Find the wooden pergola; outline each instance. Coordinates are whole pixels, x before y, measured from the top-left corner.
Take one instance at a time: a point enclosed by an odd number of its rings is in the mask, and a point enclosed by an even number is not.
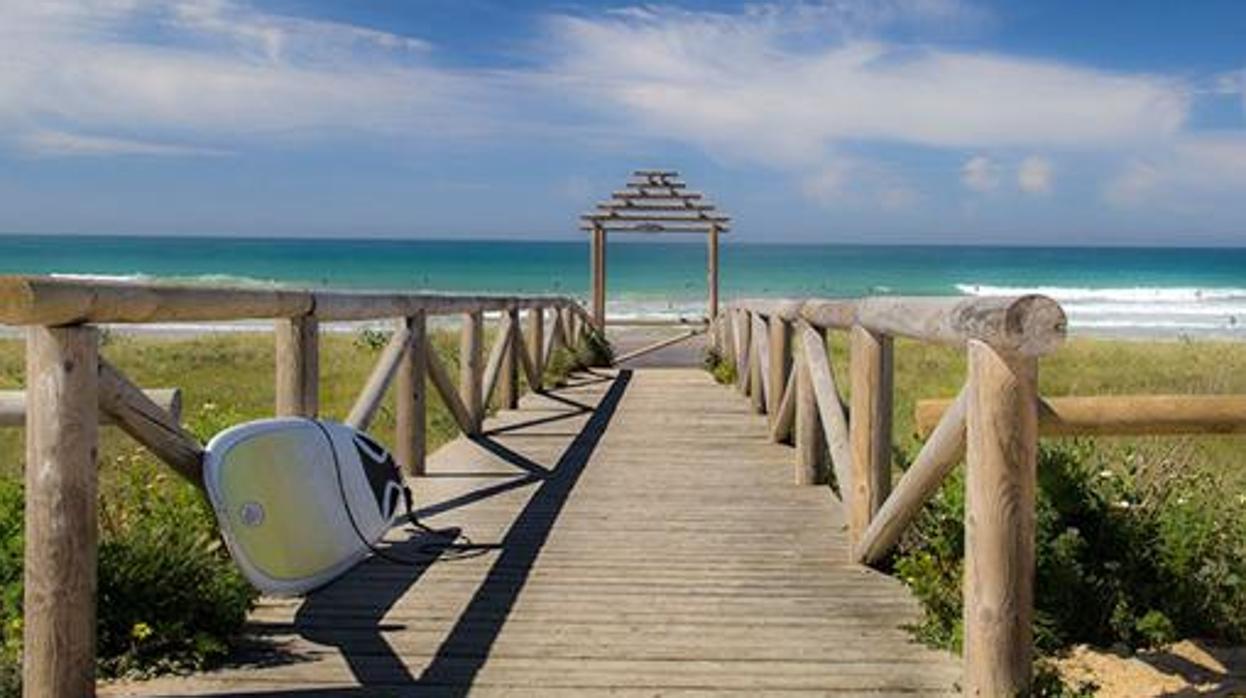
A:
[[[707,277],[708,293],[707,322],[712,322],[718,314],[719,296],[719,235],[729,230],[730,218],[717,212],[714,205],[701,193],[689,190],[675,170],[636,170],[624,189],[613,192],[609,200],[596,204],[596,211],[582,215],[580,228],[591,232],[591,263],[592,319],[598,328],[604,330],[607,322],[605,307],[606,285],[606,233],[683,233],[706,234],[708,242]]]

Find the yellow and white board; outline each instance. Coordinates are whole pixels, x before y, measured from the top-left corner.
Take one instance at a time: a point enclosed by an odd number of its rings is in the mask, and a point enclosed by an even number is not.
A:
[[[295,596],[325,585],[363,559],[404,511],[404,492],[400,473],[386,450],[367,435],[346,425],[303,418],[276,418],[245,423],[219,433],[207,445],[204,471],[206,488],[231,555],[248,580],[266,595]]]

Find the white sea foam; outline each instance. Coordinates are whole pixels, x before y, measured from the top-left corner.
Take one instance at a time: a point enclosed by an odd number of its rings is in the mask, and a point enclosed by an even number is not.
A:
[[[1246,338],[1246,288],[1226,287],[1127,287],[1105,288],[1051,286],[1011,286],[959,284],[955,287],[965,295],[984,296],[1011,296],[1029,294],[1042,294],[1059,301],[1068,316],[1071,331],[1089,333],[1107,331],[1115,334],[1166,335],[1170,336],[1191,335]]]
[[[173,276],[160,276],[142,273],[117,274],[70,273],[54,272],[48,275],[57,279],[119,283],[161,283],[179,285],[247,287],[262,288],[276,288],[284,286],[281,282],[238,275],[220,274],[212,274]]]

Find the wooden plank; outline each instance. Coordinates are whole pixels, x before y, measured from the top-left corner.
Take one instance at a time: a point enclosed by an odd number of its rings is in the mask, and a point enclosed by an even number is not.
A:
[[[890,336],[877,334],[857,324],[850,333],[851,420],[849,425],[853,456],[852,491],[849,508],[849,533],[852,544],[856,546],[891,491],[891,433],[893,385],[893,344]]]
[[[81,326],[64,328],[28,328],[26,377],[29,402],[26,430],[24,578],[22,679],[24,696],[67,698],[94,695],[96,560],[97,551],[98,335],[94,328]]]
[[[463,314],[460,341],[460,368],[459,395],[470,419],[470,428],[465,430],[468,435],[479,434],[485,410],[483,390],[483,315],[479,311]]]
[[[734,314],[734,320],[732,324],[733,341],[735,342],[736,380],[737,391],[743,394],[747,394],[749,390],[749,370],[751,358],[751,323],[750,316],[747,311],[737,308],[733,308],[728,310]]]
[[[825,435],[840,496],[845,502],[854,490],[852,478],[855,471],[849,424],[845,415],[845,408],[834,378],[826,351],[825,338],[805,321],[798,321],[798,329],[802,342],[802,353],[809,369],[810,378],[818,409],[821,425]]]
[[[497,334],[485,365],[482,384],[482,403],[487,406],[490,402],[496,390],[503,371],[503,363],[508,359],[508,353],[513,336],[511,322],[509,314],[504,314],[499,324]]]
[[[27,397],[24,390],[0,390],[0,427],[24,427],[26,422]],[[174,388],[141,389],[146,399],[155,404],[176,423],[180,422],[182,411],[182,397],[180,389]],[[116,424],[107,412],[100,412],[100,424],[105,425]]]
[[[1175,395],[1111,395],[1040,398],[1038,406],[1039,432],[1045,436],[1134,436],[1157,435],[1234,434],[1246,433],[1246,395]],[[915,409],[917,430],[923,435],[931,431],[951,404],[950,400],[920,400]]]
[[[767,424],[699,369],[635,369],[620,388],[611,370],[573,378],[567,387],[522,397],[518,411],[501,411],[487,421],[488,444],[460,438],[433,455],[416,494],[429,526],[458,528],[478,544],[497,545],[478,557],[434,564],[422,570],[371,560],[309,599],[265,600],[252,616],[255,635],[268,643],[217,672],[116,687],[131,694],[355,692],[544,696],[757,694],[948,695],[957,690],[959,673],[956,657],[914,644],[902,626],[918,621],[920,609],[899,581],[848,562],[842,510],[827,488],[791,486],[791,449],[766,442]],[[549,472],[535,479],[515,475],[515,453]],[[412,554],[417,544],[396,533],[394,555]],[[482,496],[481,489],[517,478],[528,483]]]
[[[410,333],[409,347],[399,364],[395,382],[395,460],[409,475],[418,476],[425,474],[427,440],[427,357],[430,349],[424,312],[399,320],[399,325]]]
[[[1038,421],[1037,414],[1037,361],[1031,357],[1001,355],[983,341],[971,340],[968,347],[969,360],[965,505],[964,663],[966,695],[1025,695],[1029,691],[1032,667],[1032,637]]]
[[[411,341],[411,331],[403,322],[394,331],[378,359],[376,364],[345,420],[345,424],[365,432],[370,425],[409,348]]]
[[[437,356],[435,351],[426,350],[425,359],[428,375],[445,405],[461,431],[466,434],[472,434],[476,425],[471,413],[463,403],[460,393],[450,378],[448,373]]]
[[[605,254],[606,240],[605,230],[600,226],[594,226],[592,230],[591,249],[591,293],[592,315],[595,325],[600,329],[604,329],[606,317],[606,279],[606,258]]]
[[[923,445],[915,459],[869,525],[855,549],[857,561],[867,564],[874,564],[883,558],[897,542],[924,505],[938,490],[943,481],[964,454],[966,427],[967,391],[963,390]]]
[[[181,427],[177,418],[151,399],[107,361],[99,358],[97,388],[100,408],[115,424],[190,482],[203,488],[202,467],[203,449],[195,437]]]
[[[797,396],[797,381],[796,370],[792,369],[787,373],[786,382],[779,405],[774,413],[771,421],[770,440],[776,443],[787,443],[791,440],[795,421]]]

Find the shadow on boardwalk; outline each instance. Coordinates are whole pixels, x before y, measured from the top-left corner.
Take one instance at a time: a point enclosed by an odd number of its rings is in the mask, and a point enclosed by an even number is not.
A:
[[[425,562],[408,566],[373,558],[330,586],[309,596],[298,610],[293,628],[306,639],[339,648],[357,681],[364,686],[439,686],[438,695],[465,695],[486,659],[561,511],[608,426],[631,377],[630,372],[622,370],[595,409],[563,399],[558,400],[593,413],[553,467],[546,469],[490,439],[487,434],[473,440],[479,445],[526,472],[524,476],[422,509],[421,515],[435,514],[538,481],[539,485],[497,546],[500,552],[483,581],[421,675],[412,677],[405,663],[387,643],[382,619],[436,561],[423,554]],[[447,539],[426,533],[394,545],[386,550],[396,558],[418,560],[430,544],[444,543]],[[344,624],[340,610],[343,603],[351,604],[350,620]],[[311,690],[307,695],[328,694]]]

